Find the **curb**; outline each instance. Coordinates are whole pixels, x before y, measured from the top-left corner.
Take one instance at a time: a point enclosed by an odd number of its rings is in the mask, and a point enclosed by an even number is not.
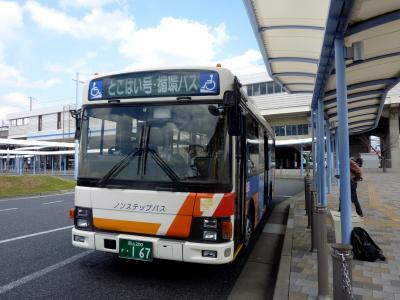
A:
[[[67,190],[61,190],[45,192],[36,193],[20,195],[1,197],[0,196],[0,201],[3,200],[12,200],[17,198],[19,199],[23,198],[27,198],[37,196],[55,195],[60,194],[70,193],[75,191],[74,189],[71,189]]]
[[[294,179],[298,180],[300,179],[304,179],[304,176],[296,175],[281,175],[275,174],[275,178],[278,179],[278,178],[281,179]],[[310,175],[310,178],[312,178],[312,175]],[[294,197],[297,195],[293,196]]]
[[[279,268],[274,291],[273,300],[285,300],[289,298],[290,274],[292,255],[293,232],[294,222],[294,209],[295,205],[293,199],[304,195],[304,191],[303,191],[291,197],[289,201],[291,202],[289,208],[289,212],[287,221],[285,234],[284,241],[282,247],[281,256],[279,264]]]

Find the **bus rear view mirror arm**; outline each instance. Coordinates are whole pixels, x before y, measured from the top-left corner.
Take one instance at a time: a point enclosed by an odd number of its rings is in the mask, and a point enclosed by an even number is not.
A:
[[[82,110],[80,109],[76,110],[70,110],[71,117],[75,119],[75,127],[76,125],[75,132],[75,139],[78,140],[80,139],[81,128],[82,116],[81,114]]]

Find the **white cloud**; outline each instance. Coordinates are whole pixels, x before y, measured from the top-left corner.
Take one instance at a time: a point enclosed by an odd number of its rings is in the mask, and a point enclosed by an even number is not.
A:
[[[23,20],[22,9],[17,3],[0,1],[0,63],[4,57],[4,50],[6,47],[8,42],[14,39],[16,35],[16,31],[23,27]]]
[[[67,6],[76,7],[80,7],[89,8],[100,7],[104,5],[115,1],[113,0],[60,0],[60,5],[63,7],[69,7]]]
[[[12,66],[5,64],[0,61],[0,71],[1,69],[0,76],[0,85],[3,84],[9,84],[9,83],[17,81],[21,76],[21,71],[16,68]]]
[[[216,55],[230,39],[224,23],[214,27],[198,22],[186,19],[178,19],[170,17],[163,18],[157,26],[139,29],[135,28],[135,22],[130,16],[118,9],[107,13],[97,6],[80,19],[68,16],[65,12],[44,6],[33,0],[29,0],[25,6],[34,21],[42,28],[64,34],[68,34],[77,38],[95,38],[117,43],[120,54],[132,61],[131,67],[136,68],[154,66],[189,65],[208,65],[212,63]],[[50,70],[59,72],[60,68],[50,65]],[[79,0],[75,0],[76,5],[83,3]],[[88,58],[96,56],[88,53]]]
[[[88,59],[94,58],[98,55],[97,54],[96,52],[88,52],[86,56],[88,58],[79,58],[66,63],[65,64],[59,63],[48,62],[44,64],[44,69],[49,72],[59,74],[71,76],[71,79],[75,77],[76,72],[78,72],[82,75],[83,74],[93,74],[91,67],[90,69],[91,64],[89,62],[88,64]]]
[[[35,1],[28,1],[25,7],[30,14],[33,20],[42,28],[64,34],[69,34],[77,38],[99,38],[110,42],[123,39],[130,35],[134,31],[135,25],[134,21],[127,15],[121,11],[117,10],[110,12],[105,12],[100,8],[94,8],[80,20],[69,16],[61,11],[44,6]]]
[[[49,88],[58,84],[62,81],[57,78],[53,78],[45,80],[30,80],[24,76],[20,70],[14,67],[0,62],[0,85],[11,86],[19,88],[37,88],[44,89]]]
[[[162,19],[158,26],[137,30],[125,40],[121,42],[119,49],[122,55],[133,60],[133,67],[154,66],[187,65],[200,65],[209,64],[214,58],[220,47],[229,40],[229,36],[226,31],[224,23],[214,28],[201,23],[185,19],[176,19],[171,17],[167,17]]]
[[[0,1],[0,78],[0,85],[11,86],[21,88],[21,87],[28,88],[34,87],[41,88],[47,88],[59,83],[59,79],[55,78],[47,80],[39,80],[33,81],[26,78],[23,74],[20,69],[5,62],[4,53],[5,49],[9,46],[7,43],[16,39],[17,33],[23,26],[23,10],[17,3]],[[8,94],[14,97],[17,94]]]
[[[96,58],[97,56],[97,52],[91,51],[90,50],[87,54],[87,58],[92,59],[92,58]]]
[[[45,63],[44,68],[46,71],[54,73],[62,73],[66,70],[64,65],[56,63]]]
[[[53,78],[45,80],[38,80],[32,81],[26,80],[24,77],[23,81],[20,81],[19,84],[24,87],[31,88],[47,89],[51,87],[55,86],[61,83],[61,80],[58,78]]]
[[[233,71],[237,75],[258,73],[262,72],[266,72],[265,66],[260,51],[252,49],[245,51],[244,54],[237,56],[225,59],[221,61],[217,61],[216,63],[221,63],[222,67],[225,67]]]
[[[213,65],[220,63],[238,75],[252,73],[265,72],[265,68],[259,51],[251,49],[240,55],[216,61],[216,56],[222,56],[221,50],[231,38],[224,23],[214,27],[206,24],[191,20],[168,17],[163,18],[157,26],[144,28],[136,28],[133,18],[118,9],[108,13],[101,8],[108,0],[100,1],[92,0],[87,3],[87,7],[95,7],[79,19],[70,16],[63,11],[47,7],[33,0],[29,0],[25,6],[31,17],[41,28],[63,34],[67,34],[77,38],[90,39],[94,38],[116,44],[121,55],[132,62],[127,69],[132,69],[165,66],[190,65]],[[67,64],[49,63],[45,66],[46,70],[55,73],[68,73],[72,70],[85,74],[93,73],[88,66],[87,60],[97,57],[97,52],[88,52],[85,59],[79,59]],[[74,0],[68,4],[62,0],[63,5],[80,6],[86,5],[84,0]]]
[[[7,115],[11,113],[15,113],[20,111],[29,109],[29,100],[25,94],[19,93],[9,93],[0,96],[0,121],[2,120],[6,120]]]

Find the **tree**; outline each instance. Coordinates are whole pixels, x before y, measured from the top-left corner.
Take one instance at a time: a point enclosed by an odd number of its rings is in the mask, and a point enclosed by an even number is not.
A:
[[[381,135],[380,137],[379,135],[380,141],[380,151],[371,146],[370,142],[369,137],[365,136],[360,136],[359,138],[360,142],[373,151],[378,157],[380,159],[383,172],[386,172],[386,162],[387,156],[391,148],[397,147],[399,140],[399,138],[393,140],[385,141],[385,135]]]

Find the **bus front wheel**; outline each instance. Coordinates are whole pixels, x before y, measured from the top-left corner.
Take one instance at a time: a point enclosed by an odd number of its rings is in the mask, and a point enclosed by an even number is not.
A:
[[[249,248],[250,244],[253,234],[253,224],[252,220],[250,216],[247,216],[246,220],[245,237],[244,243],[246,248]]]
[[[247,212],[246,221],[246,226],[244,236],[244,244],[248,250],[250,247],[250,243],[253,236],[254,226],[254,221],[253,223],[254,217],[254,210],[252,205],[250,205],[250,208],[248,214]]]

